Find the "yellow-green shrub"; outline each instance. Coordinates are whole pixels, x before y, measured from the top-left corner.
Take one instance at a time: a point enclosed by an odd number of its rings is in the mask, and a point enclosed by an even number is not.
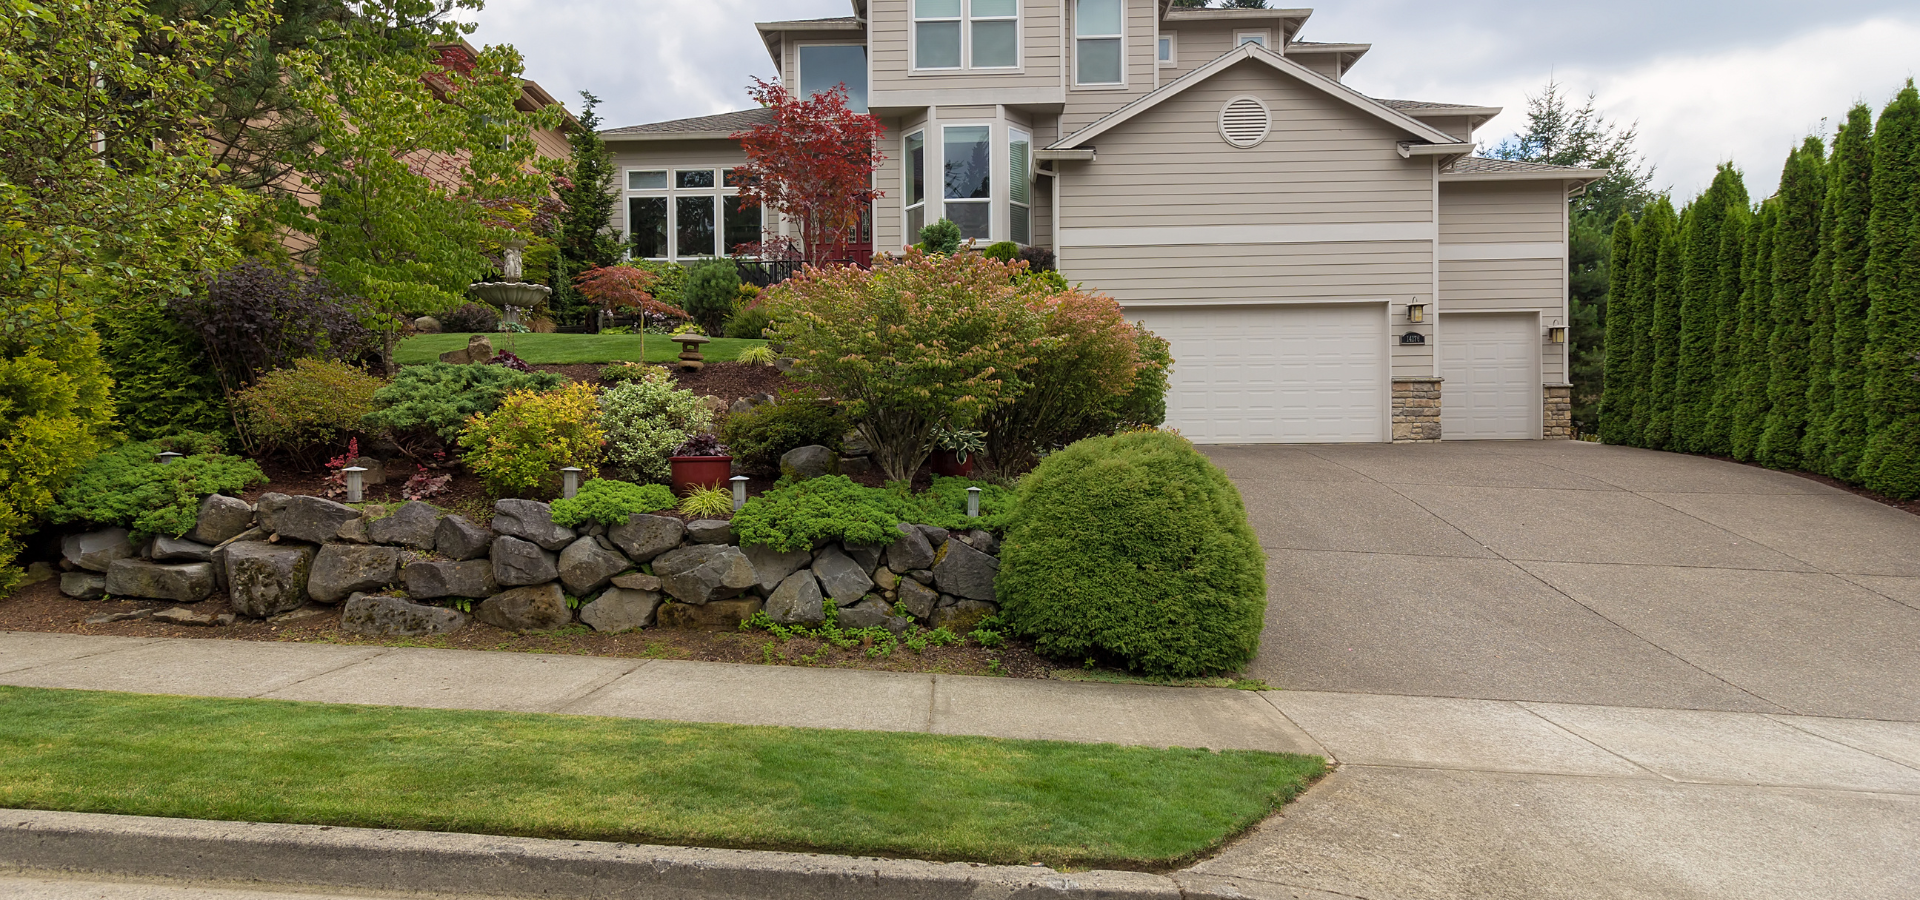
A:
[[[329,444],[347,432],[360,429],[363,418],[377,408],[375,393],[386,383],[349,364],[302,358],[290,369],[274,370],[234,396],[234,403],[245,438],[257,450],[285,450],[296,454]]]
[[[13,564],[21,549],[20,538],[30,530],[34,518],[53,504],[56,491],[103,446],[110,433],[112,406],[109,377],[99,355],[99,338],[88,330],[63,334],[32,348],[7,348],[0,360],[0,595],[14,587],[20,574]]]
[[[484,480],[496,494],[522,494],[547,489],[559,468],[570,466],[582,468],[586,478],[595,476],[605,434],[599,424],[598,389],[588,383],[576,383],[548,393],[522,391],[507,395],[494,412],[474,416],[459,439],[465,464]]]

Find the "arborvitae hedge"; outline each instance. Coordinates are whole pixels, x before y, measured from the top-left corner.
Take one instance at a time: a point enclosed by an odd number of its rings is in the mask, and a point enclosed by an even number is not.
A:
[[[1711,187],[1677,216],[1666,199],[1649,207],[1639,222],[1616,225],[1600,434],[1609,443],[1718,454],[1832,475],[1902,499],[1920,496],[1920,256],[1920,94],[1910,82],[1874,123],[1870,108],[1856,106],[1835,138],[1830,160],[1820,139],[1812,137],[1788,156],[1777,195],[1754,208],[1732,166],[1722,166]]]

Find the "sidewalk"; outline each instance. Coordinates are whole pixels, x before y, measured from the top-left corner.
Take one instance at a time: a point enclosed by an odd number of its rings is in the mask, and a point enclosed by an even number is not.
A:
[[[0,684],[28,686],[607,716],[1319,753],[1340,761],[1342,767],[1303,799],[1215,857],[1174,877],[1188,896],[1419,898],[1793,897],[1900,898],[1920,896],[1920,724],[1786,715],[1306,692],[1251,692],[505,653],[0,633]]]

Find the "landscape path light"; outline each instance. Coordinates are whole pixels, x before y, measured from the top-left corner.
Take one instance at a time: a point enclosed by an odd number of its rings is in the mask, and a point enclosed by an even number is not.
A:
[[[178,459],[182,458],[183,454],[171,451],[167,451],[157,454],[154,458],[155,462],[162,464],[169,464]]]
[[[574,499],[578,492],[580,474],[584,471],[578,467],[569,466],[561,469],[562,481],[562,495],[564,499]]]
[[[980,514],[980,501],[982,489],[976,486],[968,488],[968,518],[978,518]]]
[[[747,486],[749,478],[743,475],[736,475],[730,479],[733,491],[733,509],[737,512],[743,508],[747,499]]]
[[[358,466],[351,466],[343,469],[346,481],[346,494],[348,503],[357,503],[363,501],[363,475],[369,469]]]

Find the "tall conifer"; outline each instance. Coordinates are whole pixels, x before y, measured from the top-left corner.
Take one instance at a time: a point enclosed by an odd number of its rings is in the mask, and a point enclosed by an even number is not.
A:
[[[1920,350],[1920,210],[1920,95],[1911,79],[1881,115],[1876,136],[1872,182],[1874,203],[1869,230],[1867,343],[1862,358],[1866,371],[1866,399],[1869,436],[1859,469],[1859,481],[1869,488],[1896,498],[1920,497],[1920,364],[1914,357]]]
[[[1729,205],[1721,230],[1717,251],[1718,265],[1714,287],[1717,310],[1712,391],[1707,412],[1703,419],[1705,431],[1700,449],[1709,453],[1731,454],[1734,411],[1745,376],[1742,368],[1744,361],[1737,342],[1742,328],[1741,302],[1753,216],[1746,202]],[[1751,336],[1752,326],[1748,321],[1745,332]]]
[[[1824,147],[1819,137],[1808,137],[1800,148],[1789,155],[1781,177],[1771,272],[1767,273],[1772,286],[1772,336],[1770,346],[1771,366],[1767,392],[1771,407],[1758,452],[1761,463],[1778,468],[1801,468],[1800,452],[1807,426],[1807,379],[1810,309],[1814,306],[1815,264],[1821,242],[1821,221],[1826,198]]]
[[[1663,313],[1659,296],[1657,279],[1663,247],[1672,240],[1676,219],[1670,200],[1664,196],[1648,207],[1637,228],[1633,258],[1635,269],[1633,281],[1636,297],[1637,316],[1634,355],[1631,371],[1634,404],[1628,428],[1629,443],[1634,446],[1657,447],[1652,429],[1657,412],[1656,383],[1653,377],[1659,346],[1657,331]]]
[[[1861,353],[1865,344],[1868,308],[1867,267],[1869,252],[1868,231],[1873,205],[1872,177],[1875,140],[1872,111],[1863,104],[1853,108],[1837,139],[1831,170],[1831,193],[1835,209],[1829,239],[1832,255],[1829,305],[1832,323],[1830,364],[1826,381],[1829,387],[1819,456],[1808,458],[1819,472],[1848,481],[1855,476],[1867,433]]]
[[[1654,313],[1648,329],[1652,337],[1652,362],[1648,370],[1646,446],[1655,449],[1682,449],[1675,427],[1675,382],[1679,367],[1683,296],[1681,291],[1683,262],[1682,237],[1688,223],[1696,214],[1696,204],[1689,204],[1677,217],[1670,214],[1660,222],[1662,229],[1658,236],[1651,292]],[[1663,201],[1662,206],[1670,213],[1671,207]]]
[[[1730,206],[1747,204],[1747,195],[1738,173],[1730,163],[1721,165],[1710,187],[1690,207],[1690,215],[1683,215],[1680,264],[1680,318],[1671,407],[1670,449],[1691,451],[1714,450],[1709,421],[1715,383],[1716,353],[1721,316],[1719,292],[1721,233]]]
[[[1778,203],[1770,200],[1762,204],[1754,220],[1744,260],[1736,346],[1740,359],[1739,374],[1734,384],[1735,398],[1730,426],[1732,453],[1737,460],[1750,461],[1755,458],[1771,407],[1768,386],[1771,375],[1769,349],[1775,326],[1771,306],[1771,264]]]
[[[1637,267],[1634,260],[1635,224],[1631,215],[1622,212],[1613,229],[1609,281],[1600,433],[1604,443],[1630,445],[1638,442],[1630,431],[1636,388],[1632,372],[1638,327],[1638,294],[1636,282]]]

